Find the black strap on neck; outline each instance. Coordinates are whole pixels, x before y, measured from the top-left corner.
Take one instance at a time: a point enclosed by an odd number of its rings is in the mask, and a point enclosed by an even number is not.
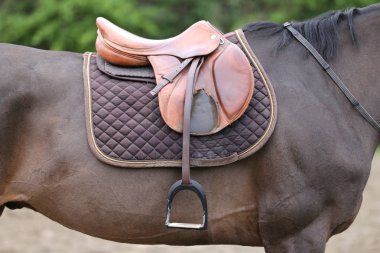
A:
[[[313,56],[323,68],[326,72],[347,98],[355,109],[374,127],[376,131],[380,133],[380,125],[359,102],[329,65],[324,59],[310,43],[293,27],[291,23],[287,22],[283,25]]]

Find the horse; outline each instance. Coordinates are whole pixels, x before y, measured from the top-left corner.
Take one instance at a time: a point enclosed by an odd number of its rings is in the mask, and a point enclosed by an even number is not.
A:
[[[117,168],[100,162],[91,152],[86,141],[82,64],[82,55],[77,53],[48,51],[8,44],[0,44],[0,187],[0,209],[30,208],[69,228],[92,236],[124,243],[182,245],[228,244],[251,246],[263,246],[268,253],[286,252],[323,253],[330,237],[347,229],[356,217],[362,201],[362,193],[370,173],[372,159],[380,140],[379,135],[352,107],[320,66],[283,26],[275,23],[260,22],[247,25],[243,30],[250,45],[269,76],[277,96],[278,116],[276,128],[269,142],[254,155],[228,165],[209,168],[193,168],[193,177],[204,185],[209,199],[209,228],[203,231],[170,229],[164,227],[167,187],[180,176],[180,171],[172,168]],[[380,66],[378,46],[380,42],[380,3],[363,8],[329,12],[313,19],[293,24],[328,60],[342,79],[376,119],[380,121],[380,81],[377,75]],[[179,220],[194,217],[194,207],[199,204],[193,196],[185,193],[182,202],[176,206]]]

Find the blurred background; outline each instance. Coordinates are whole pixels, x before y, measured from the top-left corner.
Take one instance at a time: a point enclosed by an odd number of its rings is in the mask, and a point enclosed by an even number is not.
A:
[[[224,32],[228,32],[252,22],[260,20],[269,20],[279,22],[294,20],[301,20],[313,17],[329,10],[344,9],[352,7],[360,7],[379,2],[375,0],[93,0],[89,1],[77,0],[0,0],[0,42],[5,42],[26,45],[43,49],[72,51],[81,52],[94,50],[94,42],[96,35],[95,18],[99,16],[105,17],[134,33],[151,38],[161,38],[170,37],[182,31],[194,22],[202,19],[210,21]]]
[[[166,38],[176,35],[193,23],[202,19],[210,21],[224,32],[228,32],[252,22],[263,20],[282,22],[292,20],[304,20],[318,15],[329,10],[346,9],[353,7],[363,7],[379,1],[373,0],[93,0],[89,1],[77,0],[0,0],[0,42],[12,43],[45,49],[81,52],[95,50],[94,43],[96,36],[95,17],[103,16],[134,33],[151,38]],[[128,252],[143,253],[163,252],[167,253],[220,252],[263,253],[264,249],[254,249],[247,247],[218,246],[202,247],[137,246],[106,241],[87,236],[65,228],[30,210],[20,210],[14,211],[6,210],[0,220],[0,253],[67,253],[124,253]],[[371,177],[364,194],[363,206],[355,222],[348,231],[332,238],[327,247],[327,253],[371,253],[380,252],[380,183],[380,156],[378,151],[373,163]]]

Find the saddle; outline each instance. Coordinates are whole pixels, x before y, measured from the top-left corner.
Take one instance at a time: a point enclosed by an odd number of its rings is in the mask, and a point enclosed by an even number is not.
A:
[[[177,36],[162,40],[152,40],[140,37],[122,29],[103,18],[97,18],[98,36],[96,42],[97,53],[106,61],[116,65],[128,67],[152,65],[157,85],[151,92],[152,96],[158,94],[159,107],[162,118],[169,127],[183,136],[182,153],[182,179],[173,184],[169,191],[168,197],[166,226],[178,228],[203,229],[207,228],[207,202],[205,193],[201,185],[190,178],[190,135],[210,135],[218,132],[238,119],[246,110],[252,97],[254,88],[254,79],[249,61],[240,48],[226,39],[222,33],[208,22],[204,21],[199,21]],[[202,224],[174,223],[170,222],[170,214],[171,204],[176,194],[183,190],[190,190],[195,192],[201,200],[204,212]]]

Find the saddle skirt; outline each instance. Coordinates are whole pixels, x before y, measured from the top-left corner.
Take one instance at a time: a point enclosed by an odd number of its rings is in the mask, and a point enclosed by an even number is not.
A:
[[[158,93],[159,108],[163,119],[170,128],[177,132],[182,133],[184,124],[184,109],[186,89],[188,82],[188,76],[194,76],[193,101],[190,124],[190,131],[192,135],[208,135],[218,132],[238,119],[246,110],[252,97],[254,89],[254,79],[248,59],[239,47],[225,38],[221,32],[209,23],[205,21],[199,21],[178,36],[164,40],[149,40],[130,33],[113,24],[104,18],[97,18],[98,34],[96,45],[98,54],[109,62],[121,66],[145,66],[151,64],[154,71],[157,87],[154,93]],[[189,73],[189,66],[198,57],[202,58],[194,73]]]

